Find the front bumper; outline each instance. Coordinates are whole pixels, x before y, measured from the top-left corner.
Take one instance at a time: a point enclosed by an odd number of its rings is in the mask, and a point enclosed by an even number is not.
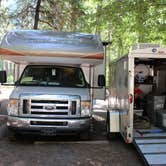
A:
[[[88,130],[89,131],[91,118],[90,117],[86,118],[68,119],[54,119],[36,118],[29,118],[15,117],[9,116],[8,118],[7,125],[9,129],[17,133],[24,134],[46,135],[62,135],[78,133]]]

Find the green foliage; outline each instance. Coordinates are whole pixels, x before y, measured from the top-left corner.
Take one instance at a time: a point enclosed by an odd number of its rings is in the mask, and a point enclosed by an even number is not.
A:
[[[107,53],[107,61],[109,61],[124,55],[128,53],[131,46],[139,42],[142,43],[158,43],[166,46],[166,1],[162,0],[102,0],[89,0],[83,4],[86,15],[81,16],[78,22],[80,26],[80,30],[95,33],[101,35],[102,39],[108,41],[112,41],[112,45],[108,48]],[[109,74],[109,69],[107,68],[107,76]],[[109,62],[107,62],[107,67],[109,67]],[[86,19],[86,25],[83,23]],[[108,76],[107,81],[108,83]]]
[[[166,22],[166,5],[165,1],[155,0],[152,1],[150,0],[95,0],[90,0],[84,3],[84,8],[86,15],[79,18],[80,22],[80,29],[90,32],[96,33],[101,35],[104,40],[112,40],[112,44],[110,54],[112,58],[119,57],[127,53],[132,45],[138,42],[155,42],[160,43],[166,45],[166,32],[165,28]],[[81,23],[86,19],[86,26]]]
[[[7,83],[12,84],[13,84],[14,80],[13,75],[8,75],[7,78]]]
[[[60,0],[45,0],[41,1],[39,17],[39,26],[38,24],[39,29],[51,29],[61,31],[72,31],[76,30],[77,26],[77,17],[79,17],[82,13],[79,0],[70,0],[66,1]],[[33,29],[34,20],[35,16],[35,9],[37,1],[38,0],[24,0],[26,1],[17,0],[17,8],[10,14],[13,19],[17,28],[29,29]]]
[[[51,29],[61,31],[77,31],[93,33],[101,35],[102,40],[112,41],[111,47],[108,51],[108,55],[113,59],[121,56],[127,53],[132,45],[138,42],[153,42],[160,43],[166,45],[166,31],[165,27],[166,23],[166,4],[165,0],[97,0],[42,0],[41,2],[39,18],[39,29]],[[1,16],[0,18],[3,26],[0,30],[1,34],[7,31],[6,30],[11,28],[9,24],[16,28],[31,29],[33,28],[34,21],[35,11],[37,0],[17,0],[16,3],[17,8],[9,13],[9,9],[5,8],[1,8],[0,12]]]
[[[107,54],[107,65],[109,65],[109,61],[128,53],[129,50],[132,45],[139,42],[144,43],[159,43],[166,46],[166,0],[42,0],[41,3],[39,17],[39,29],[51,29],[61,31],[78,31],[99,34],[104,41],[112,41],[112,45],[108,47]],[[15,28],[32,29],[34,24],[35,10],[37,0],[17,0],[16,3],[17,8],[9,12],[9,9],[0,6],[0,20],[1,22],[0,35],[4,34],[8,29]]]
[[[0,6],[0,24],[1,22],[0,29],[0,40],[1,40],[4,34],[10,29],[11,29],[12,25],[13,26],[8,13],[9,13],[9,12],[8,8]]]

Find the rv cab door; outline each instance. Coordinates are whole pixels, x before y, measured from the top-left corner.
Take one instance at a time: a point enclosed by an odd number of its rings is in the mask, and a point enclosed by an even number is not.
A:
[[[94,97],[92,98],[97,99],[105,100],[106,93],[106,89],[105,87],[107,86],[103,85],[105,86],[99,86],[99,78],[101,75],[105,77],[105,65],[104,63],[99,65],[94,66],[92,70],[93,70],[93,77],[92,81],[93,79],[92,85],[93,89],[92,87],[93,94],[92,92],[93,96]]]

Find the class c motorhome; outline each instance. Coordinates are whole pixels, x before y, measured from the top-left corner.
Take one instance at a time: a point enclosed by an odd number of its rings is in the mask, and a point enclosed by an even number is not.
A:
[[[76,133],[88,137],[90,128],[92,103],[94,98],[104,99],[105,95],[105,58],[103,46],[100,38],[96,35],[86,34],[74,32],[61,32],[38,30],[15,30],[6,34],[3,39],[0,46],[0,54],[3,59],[15,63],[15,69],[14,73],[15,87],[10,97],[8,108],[8,118],[7,125],[11,135],[20,134],[56,135],[61,134],[71,134]],[[0,79],[3,84],[6,80],[5,72],[1,71]]]

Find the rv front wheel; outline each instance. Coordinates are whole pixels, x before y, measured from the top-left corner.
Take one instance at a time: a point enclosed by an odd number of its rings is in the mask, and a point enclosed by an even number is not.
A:
[[[90,140],[91,136],[90,130],[86,130],[88,131],[81,132],[79,135],[79,138],[82,140]]]
[[[17,140],[16,135],[16,133],[9,129],[8,128],[8,133],[7,131],[8,136],[8,140],[11,141],[16,141]]]
[[[107,111],[107,115],[106,124],[106,134],[108,139],[110,139],[110,122],[109,118],[110,120],[109,115],[109,111]]]

